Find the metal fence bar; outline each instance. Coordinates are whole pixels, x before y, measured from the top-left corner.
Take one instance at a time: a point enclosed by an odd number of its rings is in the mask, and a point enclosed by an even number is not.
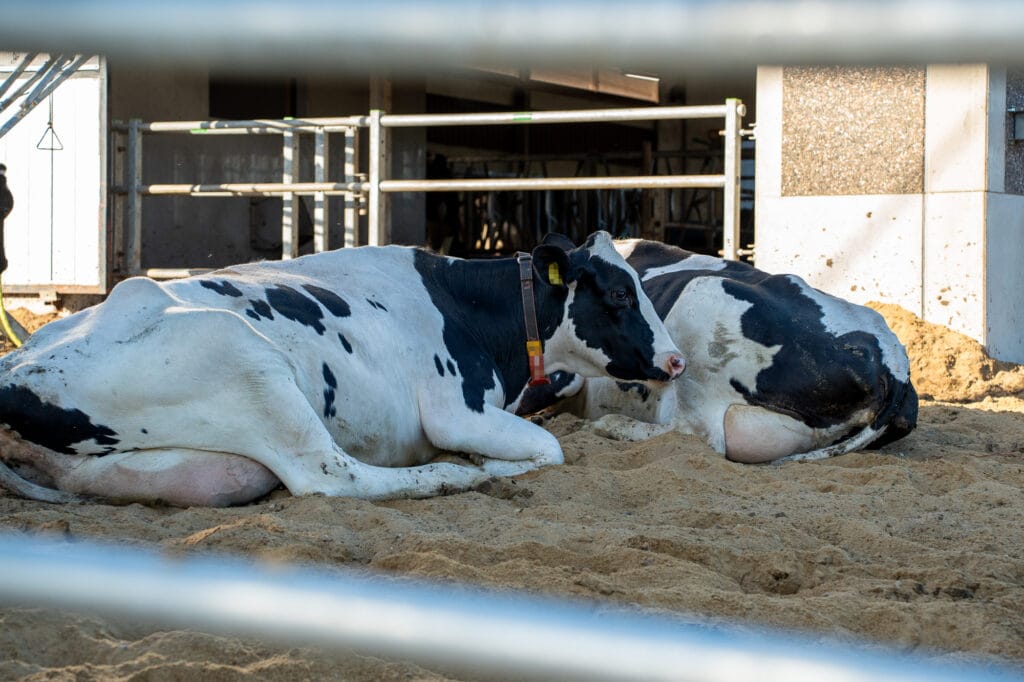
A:
[[[196,184],[163,184],[139,185],[138,189],[141,194],[150,196],[165,195],[188,195],[199,196],[208,194],[224,196],[263,195],[278,195],[289,193],[311,195],[321,192],[337,195],[362,192],[369,188],[367,182],[342,183],[326,182],[297,182],[281,183],[218,183]],[[110,189],[117,193],[129,191],[124,186],[116,186]]]
[[[692,188],[721,188],[726,185],[726,175],[627,176],[575,177],[551,178],[510,178],[411,180],[380,180],[380,192],[447,191],[505,191],[526,190],[611,189]]]
[[[125,263],[129,272],[135,272],[141,269],[141,253],[142,231],[141,208],[142,152],[142,136],[140,130],[141,120],[132,118],[128,127],[126,145],[126,166],[127,196],[125,204],[126,217],[125,224]]]
[[[367,125],[367,116],[347,116],[280,120],[272,119],[228,120],[163,121],[143,123],[140,128],[145,133],[200,133],[213,134],[234,132],[243,133],[254,133],[259,131],[280,134],[286,131],[299,130],[305,132],[314,132],[321,127],[328,132],[341,132],[350,127]],[[127,130],[127,125],[123,122],[115,122],[110,126],[114,130]]]
[[[299,195],[290,191],[286,191],[283,196],[281,236],[282,242],[281,260],[297,257],[299,248]],[[282,185],[287,186],[298,181],[300,144],[298,133],[293,130],[285,130],[283,134],[283,160]]]
[[[314,241],[314,252],[322,252],[330,248],[329,224],[329,212],[325,192],[319,191],[314,194],[314,213],[313,217]],[[329,152],[329,143],[328,138],[323,128],[318,128],[314,135],[314,181],[318,183],[325,182],[328,174]]]
[[[476,677],[492,675],[521,678],[607,680],[670,680],[716,682],[755,679],[767,682],[864,682],[882,679],[892,682],[1006,681],[1014,678],[1009,671],[992,667],[941,665],[921,658],[827,645],[817,641],[691,625],[622,609],[601,614],[592,603],[546,600],[525,594],[491,593],[472,589],[340,571],[263,570],[243,561],[194,557],[169,560],[141,550],[78,542],[30,540],[0,536],[0,603],[35,606],[45,605],[141,619],[157,627],[183,627],[238,636],[255,636],[279,643],[351,650],[459,670]]]
[[[384,149],[386,140],[381,121],[383,113],[381,110],[373,110],[370,114],[369,137],[369,170],[368,213],[368,232],[367,237],[369,245],[379,245],[386,244],[387,214],[387,198],[382,194],[381,184],[386,178],[389,157]]]
[[[374,2],[305,0],[288,3],[262,3],[257,11],[238,0],[210,3],[181,0],[152,3],[123,0],[5,0],[0,43],[18,51],[41,46],[105,54],[113,61],[223,67],[260,74],[290,70],[362,73],[375,69],[407,73],[435,73],[470,63],[568,67],[629,64],[639,69],[690,69],[704,73],[718,69],[746,69],[757,64],[852,64],[986,62],[1021,64],[1020,36],[1024,34],[1024,4],[1005,0],[780,0],[706,0],[689,2],[658,0],[489,0],[438,0],[428,3],[388,0]],[[346,26],[346,40],[338,40],[337,26]]]
[[[724,105],[703,106],[649,107],[602,109],[480,113],[389,115],[382,116],[381,125],[385,127],[419,127],[518,124],[543,124],[644,121],[675,119],[679,118],[694,119],[721,118],[727,115],[728,107]]]
[[[352,193],[345,195],[343,216],[344,224],[344,247],[349,248],[358,245],[358,198]],[[344,174],[343,179],[345,183],[353,183],[357,181],[358,141],[357,128],[351,127],[345,130]]]
[[[727,112],[725,116],[723,173],[726,180],[724,184],[723,243],[723,258],[735,261],[738,257],[740,234],[740,181],[741,145],[740,131],[742,119],[745,113],[745,106],[737,99],[728,99],[726,103]]]

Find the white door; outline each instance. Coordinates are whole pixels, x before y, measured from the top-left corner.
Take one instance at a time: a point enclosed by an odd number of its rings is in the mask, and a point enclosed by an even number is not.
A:
[[[9,266],[3,277],[4,289],[27,292],[37,288],[80,293],[103,293],[106,289],[106,66],[100,58],[92,58],[6,133],[0,140],[0,163],[6,164],[8,185],[16,203],[5,224],[5,246]],[[22,60],[23,54],[0,52],[0,82],[4,82]],[[2,98],[8,99],[47,59],[41,54]],[[0,113],[0,127],[20,109],[20,100]]]

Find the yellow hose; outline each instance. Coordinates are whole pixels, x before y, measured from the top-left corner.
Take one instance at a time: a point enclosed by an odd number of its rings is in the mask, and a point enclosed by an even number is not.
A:
[[[13,344],[16,348],[22,345],[21,341],[14,332],[11,327],[5,307],[3,302],[2,285],[0,285],[0,326],[7,337]]]

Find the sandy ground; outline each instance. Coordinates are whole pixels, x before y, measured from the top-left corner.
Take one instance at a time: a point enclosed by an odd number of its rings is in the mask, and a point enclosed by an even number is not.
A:
[[[172,552],[221,552],[275,561],[308,562],[542,593],[804,631],[848,643],[874,643],[945,659],[996,660],[1024,672],[1024,368],[989,360],[977,343],[890,306],[878,306],[911,352],[914,381],[924,398],[916,432],[878,452],[855,453],[823,462],[754,467],[727,462],[695,438],[672,434],[641,443],[617,442],[598,435],[582,420],[564,415],[547,424],[566,449],[567,464],[486,486],[481,490],[427,500],[374,503],[344,499],[292,498],[282,491],[252,506],[223,510],[94,505],[56,507],[0,495],[0,531],[63,537],[70,541],[98,538]],[[69,680],[440,679],[445,675],[413,664],[180,631],[157,631],[131,622],[46,610],[0,609],[0,679]]]

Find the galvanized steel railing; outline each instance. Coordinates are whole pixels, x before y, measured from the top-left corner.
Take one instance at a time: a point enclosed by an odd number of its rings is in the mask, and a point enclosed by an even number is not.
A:
[[[501,593],[336,570],[329,572],[296,567],[266,569],[238,560],[174,556],[171,560],[149,552],[119,546],[35,540],[0,536],[0,604],[56,607],[138,619],[155,627],[179,627],[234,636],[257,637],[273,643],[366,653],[394,660],[408,660],[477,678],[498,676],[502,679],[655,680],[722,682],[757,679],[766,682],[1005,682],[1019,678],[1007,669],[977,665],[943,665],[920,657],[883,652],[876,647],[841,647],[801,637],[755,632],[722,626],[685,624],[680,621],[594,603],[556,601],[522,593]]]
[[[280,196],[285,200],[282,221],[282,259],[298,255],[298,196],[313,195],[314,252],[330,249],[326,195],[346,196],[343,220],[345,246],[357,245],[359,211],[368,213],[368,244],[379,245],[391,241],[387,193],[401,192],[667,188],[722,188],[725,196],[723,252],[726,258],[736,259],[739,237],[739,193],[741,126],[746,106],[738,99],[728,99],[723,105],[705,106],[651,107],[562,111],[415,115],[394,115],[375,110],[367,116],[272,120],[151,122],[114,123],[113,133],[125,136],[124,182],[111,188],[114,193],[125,197],[125,254],[128,273],[186,277],[192,270],[141,269],[142,197],[160,195],[217,196]],[[386,176],[390,163],[389,129],[415,127],[552,124],[724,118],[724,165],[722,174],[528,178],[462,179],[391,179]],[[274,183],[144,184],[142,176],[143,133],[232,134],[278,134],[284,136],[282,182]],[[328,133],[342,131],[345,135],[344,181],[336,183],[328,182]],[[312,183],[299,180],[299,136],[303,134],[314,135],[314,177]],[[358,172],[358,133],[359,128],[369,128],[369,168],[366,174]]]

